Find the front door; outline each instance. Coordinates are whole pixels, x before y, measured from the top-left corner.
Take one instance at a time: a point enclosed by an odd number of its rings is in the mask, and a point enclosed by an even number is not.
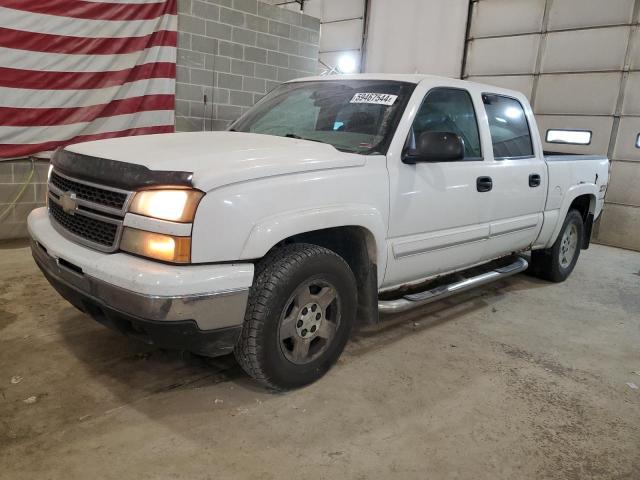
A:
[[[428,131],[456,133],[464,140],[465,155],[463,160],[444,162],[423,162],[411,165],[403,163],[399,158],[390,158],[388,165],[390,180],[390,210],[388,242],[389,251],[387,269],[383,287],[391,287],[478,263],[484,258],[484,245],[489,235],[489,227],[485,215],[490,203],[489,192],[479,192],[478,179],[489,175],[489,165],[483,159],[476,110],[470,92],[463,88],[436,87],[427,92],[415,116],[406,141],[409,148],[421,134]],[[477,107],[482,108],[478,98],[475,103]]]

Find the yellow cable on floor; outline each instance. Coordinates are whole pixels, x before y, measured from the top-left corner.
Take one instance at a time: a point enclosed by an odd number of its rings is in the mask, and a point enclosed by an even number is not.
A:
[[[35,163],[33,157],[31,157],[31,170],[26,180],[23,184],[21,188],[14,199],[5,209],[0,215],[0,220],[3,220],[6,216],[16,204],[23,194],[29,185],[33,177],[35,170]]]

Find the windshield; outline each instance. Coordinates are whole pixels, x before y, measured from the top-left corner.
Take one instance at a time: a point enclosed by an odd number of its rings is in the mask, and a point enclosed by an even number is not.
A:
[[[330,144],[342,151],[364,154],[385,154],[403,111],[414,88],[415,84],[393,81],[367,80],[332,80],[324,81],[290,83],[279,86],[267,95],[233,125],[231,130],[243,132],[298,138]]]

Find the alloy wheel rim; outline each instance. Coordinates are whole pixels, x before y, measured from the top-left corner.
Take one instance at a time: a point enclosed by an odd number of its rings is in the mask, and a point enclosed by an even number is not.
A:
[[[576,253],[578,244],[578,230],[575,224],[570,224],[565,231],[561,240],[560,249],[560,266],[565,269],[569,267]]]
[[[294,292],[285,305],[279,324],[278,338],[281,350],[287,360],[297,365],[303,365],[312,362],[324,353],[330,347],[340,323],[340,298],[335,287],[325,280],[309,280],[301,284]]]

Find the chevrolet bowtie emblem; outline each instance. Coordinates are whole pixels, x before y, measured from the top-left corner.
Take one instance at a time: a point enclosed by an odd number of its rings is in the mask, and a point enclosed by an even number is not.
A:
[[[77,205],[76,194],[72,192],[66,192],[61,194],[59,200],[60,200],[60,204],[64,212],[73,215],[77,209]]]

